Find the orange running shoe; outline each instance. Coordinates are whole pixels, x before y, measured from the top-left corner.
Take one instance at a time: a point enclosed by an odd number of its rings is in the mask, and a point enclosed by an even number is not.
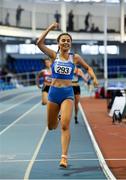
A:
[[[67,155],[62,155],[61,157],[60,166],[66,168],[68,165]]]

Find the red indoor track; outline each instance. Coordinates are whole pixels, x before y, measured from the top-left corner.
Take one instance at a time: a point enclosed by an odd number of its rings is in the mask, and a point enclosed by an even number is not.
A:
[[[82,97],[80,102],[90,125],[97,142],[106,161],[110,169],[117,179],[126,179],[126,125],[125,120],[124,118],[122,123],[120,123],[112,124],[112,118],[108,116],[107,107],[107,103],[105,99],[99,99]]]

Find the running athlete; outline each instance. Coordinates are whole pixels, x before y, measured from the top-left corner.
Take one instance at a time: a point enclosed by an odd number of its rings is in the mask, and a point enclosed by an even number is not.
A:
[[[60,166],[65,167],[65,169],[68,165],[68,157],[67,159],[68,150],[70,142],[70,123],[72,115],[73,108],[74,102],[74,94],[73,90],[72,83],[73,74],[75,66],[74,64],[79,64],[84,68],[86,69],[93,79],[94,84],[97,86],[98,82],[96,77],[91,67],[77,54],[72,55],[74,54],[69,53],[71,48],[72,43],[72,39],[71,35],[67,33],[63,33],[59,35],[57,39],[58,47],[58,53],[53,50],[47,47],[45,43],[45,39],[48,33],[52,30],[57,29],[59,28],[59,24],[55,22],[50,25],[40,36],[37,41],[37,44],[40,50],[50,57],[50,58],[52,62],[52,80],[51,85],[49,90],[47,106],[47,111],[48,129],[51,130],[56,129],[58,125],[58,121],[57,117],[60,110],[61,114],[61,121],[60,119],[61,127],[61,141],[62,153],[61,157]]]
[[[74,108],[75,114],[74,119],[75,117],[75,121],[76,125],[78,122],[77,118],[78,112],[78,104],[80,99],[81,89],[79,83],[79,77],[83,78],[84,82],[87,83],[87,80],[83,72],[80,68],[76,67],[75,66],[74,73],[72,81],[72,84],[74,92]]]
[[[37,74],[36,83],[36,84],[38,87],[39,88],[42,88],[42,101],[41,99],[42,105],[46,105],[47,103],[48,97],[48,93],[52,78],[51,77],[52,73],[51,72],[51,67],[50,69],[51,64],[50,60],[47,59],[44,61],[45,65],[45,69],[43,69]],[[40,84],[40,79],[43,78],[43,86],[41,87]]]

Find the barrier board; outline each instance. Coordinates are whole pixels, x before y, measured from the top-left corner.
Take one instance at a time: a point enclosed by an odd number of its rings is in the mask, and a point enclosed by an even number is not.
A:
[[[120,111],[122,115],[126,104],[126,97],[122,96],[118,97],[115,97],[112,107],[109,113],[110,114],[108,115],[112,117],[113,115],[114,110],[120,110]]]

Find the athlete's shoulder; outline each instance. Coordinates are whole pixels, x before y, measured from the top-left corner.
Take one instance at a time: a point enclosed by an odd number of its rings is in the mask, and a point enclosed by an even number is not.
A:
[[[75,53],[74,56],[76,58],[81,58],[81,56],[77,53]]]

